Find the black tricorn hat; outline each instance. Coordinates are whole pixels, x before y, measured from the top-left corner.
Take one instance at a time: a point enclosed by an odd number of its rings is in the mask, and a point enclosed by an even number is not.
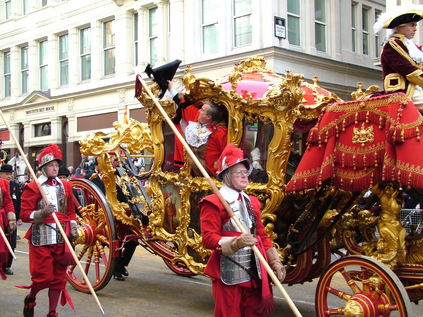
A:
[[[68,177],[70,174],[70,173],[69,169],[64,166],[62,166],[59,168],[58,175],[58,176],[62,176],[61,175]]]
[[[389,21],[385,24],[385,28],[387,28],[391,29],[403,24],[413,22],[417,22],[421,20],[422,20],[422,12],[409,12],[407,13],[401,14],[395,17],[390,21]]]
[[[176,60],[169,63],[160,66],[153,69],[149,63],[144,71],[149,77],[153,76],[153,80],[160,86],[161,92],[159,98],[163,97],[168,87],[168,80],[172,80],[179,66],[182,61],[180,60]]]
[[[4,172],[13,173],[13,166],[9,164],[2,164],[0,168],[0,172]]]

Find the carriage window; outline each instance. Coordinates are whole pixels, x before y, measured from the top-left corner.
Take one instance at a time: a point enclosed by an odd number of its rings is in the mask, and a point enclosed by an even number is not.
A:
[[[286,184],[292,178],[304,152],[306,147],[306,143],[307,133],[306,133],[295,131],[292,135],[292,143],[291,152],[288,161],[287,169],[286,174]]]
[[[133,163],[136,168],[138,173],[142,175],[144,173],[146,173],[150,171],[153,165],[153,163],[154,155],[146,150],[142,150],[140,154],[136,155],[132,155],[132,157]]]
[[[198,159],[208,172],[210,176],[215,176],[217,168],[216,163],[227,142],[227,136],[228,112],[226,106],[213,103],[216,107],[208,103],[197,102],[198,104],[189,105],[184,108],[183,112],[180,113],[177,127]],[[162,168],[163,172],[174,172],[178,173],[181,167],[185,165],[184,151],[182,143],[177,139],[173,132],[167,124],[163,124],[163,129],[165,152],[164,162]],[[202,176],[198,168],[192,162],[191,171],[193,176]]]
[[[173,132],[166,122],[164,122],[162,126],[163,130],[164,144],[164,161],[162,166],[162,170],[165,172],[178,172],[181,165],[180,164],[176,164],[174,159],[175,155],[174,151],[175,145],[175,136]]]
[[[268,154],[268,146],[273,136],[274,130],[273,125],[260,122],[250,123],[244,122],[244,128],[243,137],[240,146],[243,150],[245,154],[250,160],[252,162],[253,170],[250,176],[250,181],[257,183],[268,183],[268,176],[266,170],[266,166]]]

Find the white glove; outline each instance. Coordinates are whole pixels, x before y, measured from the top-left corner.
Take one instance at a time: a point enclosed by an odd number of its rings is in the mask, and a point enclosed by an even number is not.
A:
[[[254,148],[251,152],[252,167],[255,169],[263,170],[263,168],[260,163],[261,156],[259,148]]]

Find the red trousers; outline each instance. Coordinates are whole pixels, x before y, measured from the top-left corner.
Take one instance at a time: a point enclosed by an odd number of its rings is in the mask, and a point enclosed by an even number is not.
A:
[[[212,291],[215,302],[214,315],[216,317],[260,317],[264,316],[255,312],[255,309],[260,305],[261,295],[260,288],[239,286],[236,285],[232,286],[226,285],[217,279],[212,279]]]
[[[29,259],[31,279],[33,284],[31,285],[40,289],[46,288],[57,289],[64,289],[66,284],[66,277],[65,275],[67,266],[64,265],[59,262],[63,257],[65,250],[65,243],[42,246],[33,246],[29,240]]]

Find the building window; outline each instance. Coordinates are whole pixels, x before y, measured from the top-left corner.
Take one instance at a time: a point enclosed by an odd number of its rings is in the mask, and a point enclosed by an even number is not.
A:
[[[39,61],[40,81],[40,89],[43,90],[47,90],[48,88],[48,42],[49,41],[45,40],[39,43]]]
[[[364,55],[368,55],[369,53],[369,8],[363,7],[362,10],[362,33],[363,37],[362,50]]]
[[[29,5],[29,0],[22,0],[22,14],[25,15],[28,13]]]
[[[290,44],[296,45],[300,46],[300,5],[299,0],[288,0],[287,6],[288,16],[288,40]]]
[[[252,40],[252,28],[251,19],[252,11],[251,0],[233,0],[234,15],[233,20],[234,18],[234,46],[237,47],[245,45],[251,44]]]
[[[5,0],[4,4],[5,6],[5,18],[6,20],[10,19],[11,15],[11,0]]]
[[[26,46],[21,48],[21,93],[24,94],[28,92],[28,85],[29,79],[28,81],[29,74],[28,55],[28,46]]]
[[[352,33],[352,51],[355,52],[356,50],[356,30],[357,8],[357,3],[352,3],[351,8],[351,15]]]
[[[89,80],[91,77],[91,50],[90,33],[90,29],[89,27],[87,28],[81,29],[80,34],[80,47],[81,69],[81,80]]]
[[[134,64],[135,66],[138,65],[139,52],[138,50],[139,36],[138,32],[139,24],[139,18],[138,13],[135,13],[134,16],[134,21],[133,26],[134,32],[133,30],[134,38]]]
[[[46,123],[34,124],[34,137],[38,137],[49,136],[51,135],[51,123],[49,122]]]
[[[6,97],[10,97],[11,95],[11,64],[10,66],[11,58],[10,51],[6,51],[8,52],[4,52],[4,96]]]
[[[158,47],[157,49],[158,41],[158,30],[157,11],[157,7],[149,9],[149,38],[150,58],[150,62],[153,66],[158,60]]]
[[[103,22],[103,43],[104,65],[104,75],[109,75],[115,73],[115,41],[114,24],[114,20]]]
[[[68,34],[66,34],[59,37],[59,56],[60,78],[60,84],[61,86],[66,85],[68,85],[69,81],[69,61],[68,57],[69,53],[68,44]]]
[[[314,1],[315,5],[315,45],[317,50],[322,52],[326,52],[326,22],[325,1],[323,0],[316,0]]]
[[[380,32],[375,34],[375,57],[377,57],[378,58],[381,52],[381,45],[382,45],[381,41]],[[377,10],[375,10],[375,20],[376,22],[381,14],[381,11]]]
[[[202,0],[202,38],[203,42],[202,44],[204,53],[209,54],[218,53],[218,16],[221,12],[219,2],[214,0]]]
[[[41,0],[41,6],[43,7],[47,5],[48,4],[48,0]]]

